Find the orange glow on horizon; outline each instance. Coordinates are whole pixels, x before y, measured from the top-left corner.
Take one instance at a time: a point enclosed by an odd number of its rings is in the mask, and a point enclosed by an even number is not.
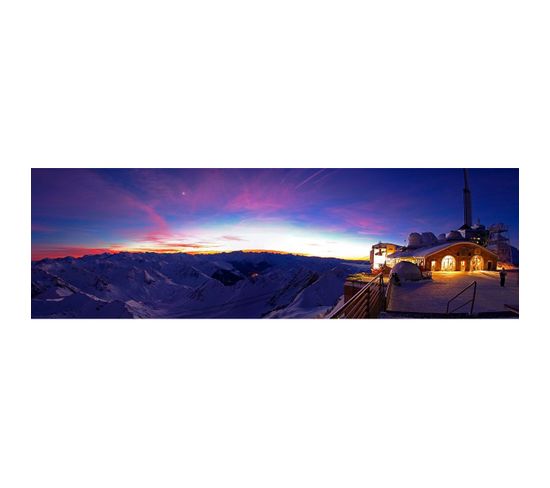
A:
[[[272,249],[252,249],[230,250],[200,250],[184,251],[180,249],[172,248],[148,248],[144,247],[136,248],[73,248],[63,249],[52,249],[34,253],[32,257],[32,261],[38,261],[44,259],[58,259],[70,257],[75,258],[80,258],[89,255],[109,254],[130,253],[136,254],[143,253],[168,254],[207,255],[214,254],[226,254],[234,252],[251,253],[262,253],[286,255],[292,255],[308,257],[323,257],[305,253],[281,251]],[[369,257],[337,257],[337,259],[364,261],[368,261]]]

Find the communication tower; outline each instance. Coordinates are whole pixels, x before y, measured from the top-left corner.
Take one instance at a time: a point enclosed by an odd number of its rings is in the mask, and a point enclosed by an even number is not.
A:
[[[508,227],[503,223],[499,223],[489,226],[489,238],[487,247],[498,255],[499,262],[512,263],[512,252],[508,235]]]

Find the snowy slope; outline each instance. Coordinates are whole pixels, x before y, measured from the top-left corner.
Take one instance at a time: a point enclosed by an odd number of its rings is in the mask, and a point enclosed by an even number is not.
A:
[[[343,284],[347,275],[368,268],[366,264],[346,262],[338,259],[308,257],[282,254],[233,252],[209,255],[130,253],[91,255],[78,258],[46,259],[32,264],[32,317],[143,317],[204,318],[317,317],[333,307],[343,293]]]

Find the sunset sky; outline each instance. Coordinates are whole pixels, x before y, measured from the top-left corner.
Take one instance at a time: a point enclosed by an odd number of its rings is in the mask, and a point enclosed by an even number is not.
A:
[[[463,180],[461,169],[102,169],[32,169],[32,258],[75,256],[111,251],[218,252],[237,250],[272,250],[320,256],[363,258],[368,256],[372,244],[381,240],[402,244],[410,232],[432,231],[436,234],[458,228],[463,222],[462,192]],[[484,225],[502,221],[509,225],[512,244],[518,245],[518,169],[472,169],[470,173],[474,222],[479,218]]]

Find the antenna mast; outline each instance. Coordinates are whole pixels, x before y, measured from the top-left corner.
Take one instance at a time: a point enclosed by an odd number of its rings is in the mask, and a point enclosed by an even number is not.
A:
[[[464,202],[464,228],[471,228],[472,224],[472,210],[471,195],[468,182],[468,173],[467,169],[464,169],[464,188],[463,192]]]

